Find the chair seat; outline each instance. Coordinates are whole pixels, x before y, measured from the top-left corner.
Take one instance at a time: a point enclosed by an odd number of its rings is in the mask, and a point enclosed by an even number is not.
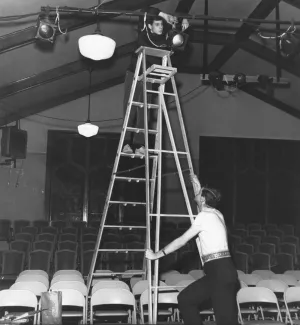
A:
[[[78,317],[82,318],[83,316],[83,312],[81,311],[63,311],[62,313],[62,317]]]
[[[173,312],[169,310],[158,310],[158,315],[161,316],[172,316],[173,314]],[[148,316],[148,311],[144,311],[143,315],[144,314],[146,316]]]
[[[241,309],[241,313],[244,314],[257,314],[258,312],[258,311],[254,309],[242,308]]]
[[[287,325],[283,322],[278,322],[275,320],[250,320],[248,321],[243,321],[243,325],[274,325],[283,324]]]
[[[114,316],[121,317],[125,316],[128,317],[129,315],[127,311],[123,310],[103,310],[99,311],[94,311],[93,315],[97,317],[101,317]]]
[[[213,309],[207,309],[209,310],[204,310],[200,311],[200,314],[203,315],[214,315],[214,313]]]

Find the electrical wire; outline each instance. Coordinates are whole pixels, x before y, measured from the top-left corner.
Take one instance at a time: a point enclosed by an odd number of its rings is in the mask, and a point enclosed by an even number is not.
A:
[[[18,15],[4,16],[0,16],[0,22],[3,21],[10,21],[19,20],[34,16],[37,16],[43,13],[43,12],[39,11],[41,12],[30,13],[28,14]]]
[[[47,116],[40,114],[33,114],[44,118],[48,118],[54,120],[64,121],[71,122],[75,122],[80,123],[85,121],[81,120],[76,120],[60,118]],[[199,89],[204,86],[203,85],[199,85],[181,96],[180,95],[180,99],[184,98],[192,93],[198,89]],[[92,120],[91,123],[95,123],[96,122],[98,123],[112,121],[123,120],[123,116],[122,118],[109,119],[99,120]],[[168,102],[168,104],[175,102],[175,100],[171,100],[173,101]],[[210,86],[208,86],[204,88],[206,89]]]

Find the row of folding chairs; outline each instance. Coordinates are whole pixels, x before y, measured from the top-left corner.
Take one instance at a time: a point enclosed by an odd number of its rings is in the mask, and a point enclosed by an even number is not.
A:
[[[294,258],[291,254],[283,253],[279,253],[272,256],[270,254],[258,252],[250,255],[246,253],[238,252],[233,253],[233,259],[237,269],[243,270],[245,273],[249,273],[251,270],[260,269],[269,270],[274,269],[278,273],[283,273],[287,270],[295,269]]]
[[[279,237],[273,236],[269,236],[263,237],[255,235],[254,235],[243,237],[235,235],[229,235],[228,237],[229,243],[231,247],[235,247],[240,244],[249,244],[254,246],[254,250],[256,251],[258,250],[258,246],[262,243],[269,243],[274,244],[278,252],[279,248],[279,245],[283,243],[287,243],[294,244],[296,247],[297,253],[300,253],[299,238],[295,236],[286,236],[281,239]]]
[[[43,229],[43,232],[35,234],[28,232],[31,230],[26,229],[21,233],[16,234],[13,239],[14,240],[26,240],[30,242],[34,241],[35,240],[48,240],[56,242],[59,241],[64,241],[66,240],[78,242],[92,241],[96,241],[97,237],[97,233],[85,233],[80,236],[76,235],[78,234],[64,233],[59,234],[48,232],[49,228],[47,229]]]
[[[279,229],[280,230],[281,230],[288,235],[294,235],[295,231],[295,227],[293,225],[289,224],[283,224],[279,225],[271,223],[270,224],[250,223],[248,224],[238,223],[227,227],[229,231],[236,230],[245,230],[249,232],[249,231],[256,230],[265,230],[266,232]]]
[[[5,251],[1,251],[2,262],[1,273],[3,275],[17,275],[25,269],[26,256],[24,252],[13,250],[9,250]],[[71,269],[75,270],[77,267],[77,252],[69,250],[61,250],[55,252],[53,264],[54,272],[59,271],[57,270]],[[41,250],[37,250],[29,252],[27,267],[28,265],[28,269],[36,269],[43,270],[48,273],[50,273],[51,261],[52,256],[49,251]]]

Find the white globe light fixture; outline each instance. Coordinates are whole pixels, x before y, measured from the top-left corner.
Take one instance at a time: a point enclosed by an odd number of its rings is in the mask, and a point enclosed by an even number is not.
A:
[[[91,35],[87,35],[82,37],[78,40],[79,50],[81,54],[85,57],[96,61],[103,60],[111,58],[114,53],[116,45],[116,42],[112,39],[108,37],[101,35],[97,29],[96,33]]]
[[[91,69],[90,72],[89,91],[88,111],[88,116],[87,120],[84,124],[78,125],[78,133],[83,136],[88,138],[93,136],[97,135],[99,128],[98,126],[91,123],[90,120],[90,111],[91,87]]]
[[[100,128],[96,125],[91,124],[89,120],[87,120],[86,123],[79,125],[78,126],[78,133],[83,136],[86,137],[91,137],[97,135],[99,129]]]

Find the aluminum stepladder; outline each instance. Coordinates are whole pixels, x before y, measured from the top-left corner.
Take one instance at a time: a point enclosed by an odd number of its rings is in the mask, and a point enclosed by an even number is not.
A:
[[[155,251],[159,251],[160,217],[189,217],[192,223],[194,218],[190,203],[189,198],[184,179],[179,156],[185,157],[187,161],[190,173],[194,172],[182,115],[174,75],[178,72],[176,68],[172,67],[170,56],[172,52],[156,48],[141,47],[136,51],[138,57],[126,113],[124,120],[122,131],[105,203],[95,248],[87,281],[88,292],[89,292],[94,278],[103,274],[96,271],[96,264],[98,256],[102,252],[117,252],[121,253],[146,251],[145,249],[151,248],[151,222],[152,218],[156,218],[155,241]],[[162,161],[165,154],[174,156],[177,170],[188,214],[184,215],[164,214],[161,213]],[[146,230],[146,241],[144,249],[129,249],[125,248],[117,249],[104,249],[100,248],[103,231],[108,228],[112,228]],[[109,224],[108,215],[108,209],[112,204],[134,205],[132,206],[144,205],[146,211],[145,226],[126,225],[126,226]],[[154,275],[151,269],[151,261],[146,260],[144,264],[144,270],[140,272],[132,272],[131,275],[142,275],[147,277],[149,285],[148,323],[153,324],[157,323],[157,299],[160,288],[158,285],[159,267],[158,259],[154,263]],[[112,200],[112,193],[116,181],[141,182],[145,182],[145,202],[140,202]],[[127,157],[144,159],[145,165],[145,177],[128,177],[118,176],[120,159],[122,156]],[[184,151],[177,151],[165,101],[165,96],[172,96],[175,102],[184,146]],[[144,156],[122,152],[126,132],[144,132],[145,152]],[[132,107],[137,107],[137,109],[144,109],[144,129],[128,127],[128,121]],[[167,128],[168,134],[172,150],[162,150],[162,125],[163,117]],[[148,129],[148,109],[157,109],[157,126],[155,130]],[[143,102],[137,102],[133,101],[135,91],[138,82],[143,82]],[[146,66],[146,56],[154,56],[162,59],[162,65],[153,65],[147,69]],[[158,94],[158,104],[147,103],[147,93]],[[154,148],[149,148],[149,134],[155,134],[155,144]],[[165,92],[165,83],[169,80],[171,81],[173,92],[169,93]],[[147,83],[151,83],[158,84],[158,90],[147,89]],[[152,170],[150,176],[150,158],[152,162]],[[197,238],[198,251],[200,250],[199,241]]]

